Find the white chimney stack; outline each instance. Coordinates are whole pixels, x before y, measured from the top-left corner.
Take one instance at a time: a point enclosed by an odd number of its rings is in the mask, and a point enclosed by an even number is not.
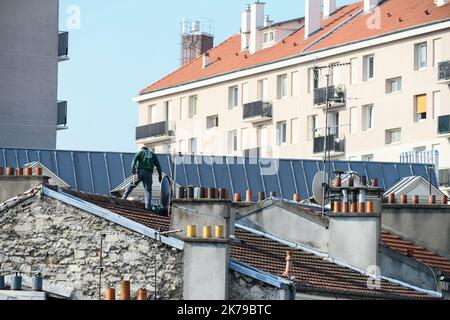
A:
[[[203,58],[202,65],[203,69],[207,68],[210,63],[210,56],[208,52],[207,52],[203,55],[202,60]]]
[[[330,17],[336,10],[337,9],[336,4],[336,0],[324,0],[323,7],[323,18],[326,19]]]
[[[380,0],[364,0],[364,12],[367,13],[369,12],[377,6]]]
[[[444,5],[450,2],[448,1],[450,0],[436,0],[434,1],[436,6],[439,7]]]
[[[250,47],[250,53],[254,53],[261,49],[262,45],[262,38],[261,33],[258,29],[264,27],[264,19],[265,21],[264,9],[265,3],[261,2],[258,0],[251,5],[251,24]]]
[[[251,30],[251,13],[250,6],[247,6],[247,9],[242,12],[241,34],[241,51],[245,51],[249,49],[250,36]]]
[[[310,37],[310,36],[321,28],[321,1],[317,0],[306,0],[305,3],[305,15],[306,13],[305,22],[305,39]]]

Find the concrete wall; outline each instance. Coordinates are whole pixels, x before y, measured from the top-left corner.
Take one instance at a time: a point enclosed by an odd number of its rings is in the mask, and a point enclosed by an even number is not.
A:
[[[438,253],[443,256],[450,258],[450,206],[435,206],[421,205],[417,206],[391,205],[383,205],[382,223],[384,228],[390,230],[406,239],[423,246]]]
[[[0,204],[15,197],[20,194],[25,192],[40,185],[48,183],[48,177],[36,176],[0,176]]]
[[[369,216],[370,215],[350,214],[346,215],[342,214],[340,215],[331,215],[330,220],[330,234],[329,253],[330,257],[343,261],[352,266],[365,270],[369,267],[376,266],[377,262],[379,239],[380,217],[375,215]]]
[[[396,279],[427,290],[437,291],[435,279],[430,269],[413,259],[406,257],[387,247],[380,245],[378,254],[378,265],[380,268],[382,275],[393,279]]]
[[[296,209],[297,213],[287,210],[275,205],[272,205],[262,210],[246,216],[238,220],[237,223],[261,231],[265,232],[285,240],[302,244],[309,247],[314,248],[322,252],[328,252],[329,235],[328,224],[317,217],[312,217],[310,213],[304,212],[298,208]]]
[[[0,212],[0,269],[8,273],[18,270],[28,275],[39,270],[44,276],[45,283],[75,288],[75,299],[98,299],[98,275],[100,237],[103,232],[107,235],[104,240],[103,255],[105,270],[102,276],[103,291],[108,287],[115,287],[119,295],[121,276],[131,277],[132,298],[136,297],[137,290],[142,287],[148,290],[150,298],[154,297],[155,248],[157,263],[157,294],[164,299],[181,299],[183,283],[182,268],[183,253],[161,244],[156,247],[153,240],[80,210],[66,205],[53,199],[35,196],[25,202],[5,211]]]
[[[2,77],[0,84],[0,146],[5,147],[28,148],[56,148],[58,56],[58,28],[59,0],[42,0],[38,1],[20,0],[1,0],[0,5],[0,73]]]
[[[229,295],[229,300],[237,300],[235,301],[244,300],[289,300],[290,295],[289,288],[280,289],[264,283],[255,279],[241,274],[235,271],[230,272],[229,283],[230,292]]]
[[[184,278],[183,300],[228,300],[228,284],[229,262],[229,245],[227,241],[220,242],[214,241],[185,241],[184,254]]]

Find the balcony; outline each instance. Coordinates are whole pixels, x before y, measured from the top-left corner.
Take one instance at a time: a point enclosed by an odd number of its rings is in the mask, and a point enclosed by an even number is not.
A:
[[[272,120],[273,115],[273,111],[272,102],[258,101],[256,102],[248,103],[244,105],[243,118],[244,122],[248,122],[255,123],[261,122],[268,121]]]
[[[438,135],[441,136],[450,137],[450,115],[445,115],[447,116],[442,116],[438,117]]]
[[[328,89],[326,87],[320,88],[314,90],[314,105],[321,108],[326,108],[327,96],[327,92],[331,108],[342,107],[346,105],[346,91],[344,86],[329,86]]]
[[[57,106],[57,130],[63,130],[68,129],[67,124],[67,101],[58,101]]]
[[[59,61],[64,61],[69,60],[68,54],[69,38],[69,33],[67,32],[59,32],[58,47],[58,53]]]
[[[345,139],[341,139],[336,135],[329,135],[327,141],[327,150],[332,151],[330,152],[331,156],[331,157],[335,157],[340,156],[345,154]],[[324,147],[325,149],[325,137],[318,137],[314,139],[314,149],[313,151],[315,155],[318,155],[325,152]]]
[[[174,127],[172,122],[163,121],[163,122],[156,123],[139,127],[136,128],[136,141],[140,143],[147,144],[153,144],[171,140],[174,135],[174,130],[170,130]]]
[[[450,60],[448,61],[440,62],[438,65],[438,83],[445,84],[450,84]]]

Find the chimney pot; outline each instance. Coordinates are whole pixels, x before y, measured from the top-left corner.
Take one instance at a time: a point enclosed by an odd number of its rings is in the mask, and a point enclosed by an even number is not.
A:
[[[3,167],[0,167],[0,176],[3,176]]]
[[[275,192],[270,192],[270,197],[272,198],[276,198],[277,197],[277,193]]]
[[[6,175],[9,176],[14,176],[14,172],[13,168],[10,167],[6,167]]]
[[[137,300],[140,301],[144,301],[148,300],[148,293],[146,289],[142,288],[138,290],[137,296]]]
[[[293,197],[293,201],[296,202],[301,202],[301,196],[298,194],[294,194]]]
[[[406,195],[401,195],[401,204],[407,204],[408,202],[408,196]]]
[[[204,226],[203,229],[203,238],[206,239],[211,239],[212,237],[212,227],[210,226]]]
[[[216,199],[217,197],[217,190],[214,188],[208,188],[208,192],[207,193],[208,199]]]
[[[265,193],[266,192],[259,192],[258,195],[258,201],[261,202],[265,201],[266,198]]]
[[[429,198],[429,204],[431,205],[435,205],[436,203],[436,196],[434,195],[430,195]]]
[[[441,204],[446,205],[448,204],[448,196],[444,195],[441,197]]]
[[[115,288],[107,288],[106,291],[105,296],[105,300],[109,301],[116,300],[116,293]]]
[[[252,190],[247,190],[246,193],[246,201],[247,203],[251,203],[253,198],[253,195]]]
[[[373,214],[375,210],[374,207],[374,203],[373,201],[369,201],[367,202],[367,206],[366,210],[368,214]]]
[[[293,251],[287,251],[286,254],[286,268],[282,276],[288,278],[290,277],[292,269],[292,263],[293,255]]]
[[[419,203],[419,197],[418,195],[414,195],[413,194],[412,199],[413,204],[418,205]]]
[[[41,176],[43,175],[43,171],[41,167],[36,167],[35,170],[35,175],[37,176]]]
[[[32,168],[30,168],[28,167],[24,169],[24,175],[27,176],[32,176]]]
[[[16,175],[19,176],[23,176],[24,171],[23,168],[16,168]]]
[[[349,202],[345,201],[344,203],[343,201],[342,208],[342,213],[349,213],[350,211],[350,207]]]
[[[203,69],[207,68],[210,64],[210,56],[208,52],[206,52],[202,57],[202,67]]]
[[[120,286],[121,287],[120,294],[120,299],[124,301],[126,301],[131,300],[130,283],[130,281],[128,281],[122,280]]]
[[[358,212],[361,213],[366,213],[366,203],[364,202],[359,202],[358,207]]]
[[[224,239],[224,226],[222,225],[218,226],[215,226],[215,238],[220,239]]]
[[[234,202],[240,202],[242,201],[241,196],[241,194],[239,193],[235,193],[234,196]]]
[[[340,201],[335,201],[333,204],[333,212],[336,213],[340,213],[342,212],[342,208],[341,203]]]
[[[196,238],[197,234],[196,229],[196,225],[188,225],[187,228],[187,237],[190,238]]]
[[[395,204],[396,202],[396,195],[393,193],[389,194],[389,196],[388,203],[391,204]]]

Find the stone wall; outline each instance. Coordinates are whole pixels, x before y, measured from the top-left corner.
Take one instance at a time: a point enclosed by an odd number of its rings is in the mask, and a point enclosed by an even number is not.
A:
[[[235,271],[230,270],[229,281],[229,300],[288,300],[289,292],[288,288],[284,289],[279,289],[270,285],[264,283],[253,278],[248,277]]]
[[[103,257],[105,268],[102,278],[102,293],[106,287],[114,287],[119,295],[121,275],[131,279],[132,298],[136,298],[136,293],[139,288],[146,288],[149,292],[149,297],[154,298],[155,241],[86,212],[49,198],[41,198],[37,195],[11,208],[0,212],[0,269],[9,272],[18,271],[28,274],[37,271],[43,272],[45,282],[75,288],[75,299],[98,299],[99,261],[100,240],[102,232],[106,234],[103,249]],[[158,243],[156,248],[157,268],[157,295],[164,299],[181,299],[183,290],[182,269],[183,253],[171,247]]]

